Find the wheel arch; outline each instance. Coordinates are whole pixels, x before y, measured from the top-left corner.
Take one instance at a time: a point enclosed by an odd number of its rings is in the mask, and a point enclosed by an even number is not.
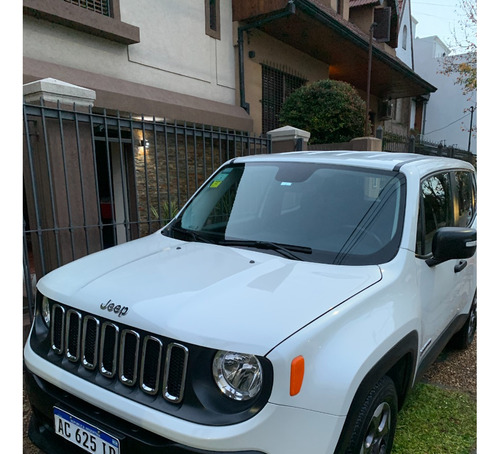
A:
[[[355,393],[349,409],[335,454],[341,454],[345,453],[352,434],[354,424],[356,420],[357,414],[369,392],[382,377],[387,376],[391,378],[395,385],[398,397],[398,408],[401,408],[413,384],[416,368],[416,364],[418,353],[418,334],[416,330],[409,333],[393,347],[376,363],[364,377]]]

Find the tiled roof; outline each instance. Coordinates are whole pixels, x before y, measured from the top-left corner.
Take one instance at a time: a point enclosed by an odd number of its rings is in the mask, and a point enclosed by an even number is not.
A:
[[[349,5],[351,7],[365,6],[369,5],[373,5],[377,4],[380,5],[380,0],[350,0]]]

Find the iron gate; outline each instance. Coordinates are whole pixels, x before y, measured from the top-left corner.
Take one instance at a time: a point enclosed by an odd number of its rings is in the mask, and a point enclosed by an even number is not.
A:
[[[171,219],[179,209],[207,178],[225,161],[234,157],[255,154],[272,153],[270,136],[253,136],[247,133],[197,124],[173,123],[160,119],[108,111],[64,109],[59,106],[42,105],[25,104],[23,110],[24,134],[23,179],[24,198],[23,217],[24,224],[23,241],[24,307],[32,314],[35,296],[34,287],[38,279],[59,266],[94,252],[152,233]]]

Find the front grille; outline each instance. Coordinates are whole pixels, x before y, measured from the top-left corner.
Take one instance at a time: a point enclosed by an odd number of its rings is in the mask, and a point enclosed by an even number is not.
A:
[[[166,401],[180,404],[184,395],[189,349],[176,342],[165,342],[156,336],[126,327],[107,320],[102,320],[92,315],[82,313],[73,309],[67,309],[56,302],[52,307],[50,340],[52,349],[55,354],[66,359],[72,363],[79,363],[88,371],[96,371],[111,380],[117,380],[127,387],[138,386],[144,393],[155,396],[161,394]]]

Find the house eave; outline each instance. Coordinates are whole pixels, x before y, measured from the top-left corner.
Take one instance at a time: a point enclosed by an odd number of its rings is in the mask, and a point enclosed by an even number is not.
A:
[[[294,13],[256,27],[269,35],[329,65],[334,78],[350,83],[361,91],[366,90],[367,69],[369,44],[369,36],[353,24],[345,20],[332,9],[327,7],[315,0],[273,0],[266,2],[251,2],[251,8],[245,0],[233,0],[233,19],[241,22],[252,23],[286,8],[292,3],[296,6]],[[423,79],[396,57],[385,51],[381,44],[374,42],[373,50],[371,93],[381,99],[393,98],[393,99],[425,95],[436,91],[435,87]]]

